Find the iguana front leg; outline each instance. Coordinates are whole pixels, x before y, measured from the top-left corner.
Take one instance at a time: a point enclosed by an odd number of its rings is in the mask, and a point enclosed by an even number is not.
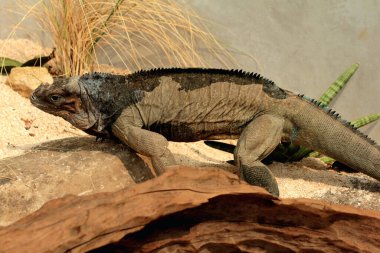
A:
[[[280,143],[283,129],[284,119],[270,115],[261,115],[253,120],[243,131],[238,141],[234,154],[236,163],[239,169],[240,177],[252,185],[257,185],[263,187],[271,193],[277,196],[280,194],[276,180],[270,171],[261,161],[274,150],[276,146]]]
[[[135,126],[137,120],[129,121],[127,117],[122,117],[122,114],[117,121],[112,125],[112,132],[117,138],[140,154],[150,157],[156,174],[157,176],[163,173],[166,167],[175,164],[174,158],[172,154],[168,148],[168,142],[166,138],[160,134],[143,129],[141,127]]]

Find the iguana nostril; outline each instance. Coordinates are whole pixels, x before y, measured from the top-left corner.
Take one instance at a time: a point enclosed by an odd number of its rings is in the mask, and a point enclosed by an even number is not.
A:
[[[32,95],[30,97],[31,100],[36,100],[36,97],[33,92]]]

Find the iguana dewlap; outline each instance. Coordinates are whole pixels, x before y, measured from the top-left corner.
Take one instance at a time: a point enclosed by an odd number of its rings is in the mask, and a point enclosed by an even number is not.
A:
[[[102,73],[90,73],[79,77],[63,78],[56,78],[52,85],[43,84],[36,89],[31,97],[31,102],[40,109],[65,119],[78,128],[97,136],[113,135],[138,152],[151,158],[157,174],[161,174],[166,166],[174,164],[174,159],[168,148],[168,141],[182,141],[186,142],[210,139],[218,139],[239,138],[234,155],[235,163],[239,166],[240,176],[251,184],[262,186],[275,195],[279,194],[277,183],[271,172],[261,161],[282,141],[289,141],[321,152],[380,181],[380,148],[372,141],[335,115],[311,100],[282,89],[261,75],[232,70],[204,69],[172,69],[141,71],[125,76]]]

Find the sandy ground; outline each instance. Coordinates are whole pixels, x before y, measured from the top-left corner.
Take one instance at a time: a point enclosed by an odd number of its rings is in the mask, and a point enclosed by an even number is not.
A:
[[[354,206],[380,210],[380,201],[379,184],[362,174],[348,174],[327,170],[325,165],[317,159],[305,159],[300,163],[286,164],[274,163],[270,168],[278,179],[280,190],[282,197],[293,198],[297,197],[323,199],[334,203],[349,204]],[[49,140],[85,135],[60,118],[52,116],[39,110],[31,105],[28,99],[22,97],[5,84],[6,77],[0,76],[0,158],[18,155],[31,146]],[[230,170],[234,170],[233,166],[229,165],[225,161],[232,159],[232,155],[208,147],[201,142],[195,143],[170,143],[170,148],[175,155],[178,163],[189,165],[215,165]],[[21,40],[17,42],[18,46],[13,46],[11,51],[4,50],[2,55],[22,61],[40,54],[42,49],[28,41]],[[28,52],[18,52],[13,48],[28,48]],[[0,41],[0,48],[2,48],[2,41]]]
[[[5,85],[6,78],[2,76],[0,79],[0,95],[1,99],[0,106],[0,116],[1,120],[0,127],[0,158],[21,154],[24,146],[30,144],[34,144],[39,142],[78,135],[83,135],[84,133],[76,129],[62,119],[47,114],[32,106],[28,100],[12,90],[8,85]]]
[[[11,89],[6,83],[7,76],[0,76],[0,117],[1,121],[0,126],[0,158],[16,155],[22,153],[22,149],[27,145],[45,141],[79,135],[83,135],[84,133],[76,129],[62,119],[47,114],[32,106],[28,99],[22,97]],[[7,42],[0,40],[1,56],[11,58],[23,62],[34,57],[44,54],[49,54],[52,50],[43,48],[29,40],[21,39],[19,40],[11,40]]]

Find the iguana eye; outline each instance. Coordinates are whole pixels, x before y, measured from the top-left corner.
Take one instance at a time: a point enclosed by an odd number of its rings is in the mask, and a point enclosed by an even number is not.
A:
[[[51,101],[56,102],[62,97],[58,95],[52,95],[50,98]]]

